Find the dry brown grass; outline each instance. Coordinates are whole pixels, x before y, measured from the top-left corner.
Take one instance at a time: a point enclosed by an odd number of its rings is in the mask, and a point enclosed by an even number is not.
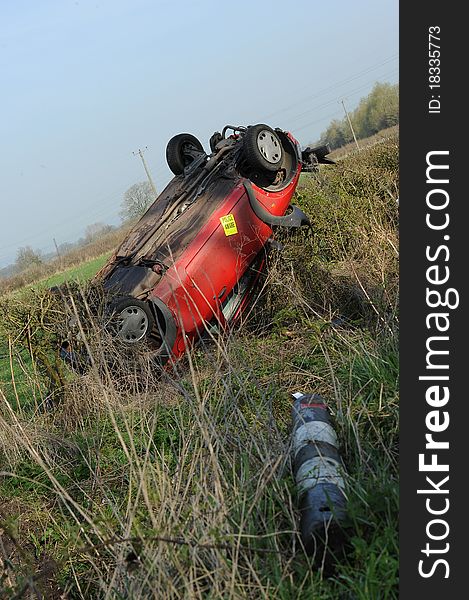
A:
[[[58,257],[48,262],[32,266],[31,268],[6,278],[0,279],[0,295],[16,290],[56,274],[94,259],[114,249],[122,240],[128,232],[131,225],[127,224],[102,236],[90,243],[73,249],[59,258]]]
[[[355,404],[353,388],[342,390],[336,388],[337,350],[328,346],[332,332],[325,332],[307,345],[312,329],[303,330],[302,347],[288,335],[283,338],[282,372],[273,380],[269,371],[275,371],[275,349],[260,337],[247,352],[244,337],[222,338],[189,356],[175,373],[156,373],[153,365],[142,357],[138,368],[140,384],[133,391],[108,372],[109,348],[93,349],[94,365],[87,375],[69,382],[61,403],[53,412],[31,414],[15,411],[3,394],[0,430],[5,442],[4,492],[30,489],[31,506],[19,517],[9,499],[3,497],[2,506],[11,517],[3,521],[5,537],[10,540],[10,552],[5,556],[16,568],[6,568],[10,589],[46,594],[48,598],[262,598],[331,597],[341,589],[338,581],[324,579],[324,571],[303,554],[297,534],[297,518],[290,474],[288,431],[289,391],[311,385],[327,394],[344,441],[344,453],[351,466],[358,455],[364,471],[359,487],[352,494],[363,493],[362,483],[385,464],[396,464],[381,433],[371,442],[386,447],[379,465],[373,463],[369,440],[361,438],[372,418]],[[339,331],[338,339],[356,356],[352,334]],[[309,354],[315,355],[318,368],[314,374],[300,367]],[[25,549],[20,554],[12,540]],[[46,571],[52,556],[54,568]]]
[[[284,253],[272,257],[265,290],[245,322],[228,335],[208,336],[171,370],[159,371],[144,351],[133,357],[93,327],[91,315],[84,315],[83,332],[90,363],[83,377],[68,373],[59,402],[45,410],[40,401],[45,387],[36,385],[36,399],[28,385],[17,396],[10,385],[0,390],[0,498],[2,598],[139,599],[156,598],[283,598],[360,599],[397,597],[397,450],[398,446],[397,285],[397,207],[392,196],[398,185],[396,166],[397,140],[391,140],[343,161],[332,171],[323,171],[298,192],[298,200],[312,217],[314,236],[301,233],[285,241]],[[346,466],[349,516],[346,553],[333,564],[314,563],[303,551],[297,533],[296,495],[289,464],[290,394],[295,391],[321,391],[330,406]]]
[[[357,140],[360,148],[360,150],[357,149],[355,142],[350,143],[338,148],[331,152],[330,157],[335,161],[350,155],[355,155],[362,150],[374,145],[395,137],[399,134],[399,125],[395,125],[395,126],[387,128],[368,138]]]

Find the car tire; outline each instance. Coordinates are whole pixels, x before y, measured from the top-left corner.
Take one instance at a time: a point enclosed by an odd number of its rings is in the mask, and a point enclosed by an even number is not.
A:
[[[111,320],[111,324],[112,332],[123,342],[132,344],[140,342],[149,337],[155,324],[155,320],[149,305],[145,302],[136,299],[132,297],[121,297],[113,300],[109,308],[112,315]]]
[[[183,173],[185,168],[194,160],[193,156],[188,155],[185,151],[188,147],[194,151],[203,153],[204,151],[202,144],[193,134],[183,133],[175,136],[169,140],[166,149],[166,157],[167,163],[170,169],[175,175],[179,175]]]
[[[283,148],[279,137],[273,129],[266,125],[262,124],[257,124],[248,128],[244,136],[244,157],[251,167],[264,171],[270,172],[274,172],[279,170],[281,166],[283,157]]]

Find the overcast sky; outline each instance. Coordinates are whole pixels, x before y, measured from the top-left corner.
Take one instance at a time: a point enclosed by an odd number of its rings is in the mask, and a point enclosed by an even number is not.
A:
[[[81,238],[87,225],[96,222],[116,224],[124,191],[146,177],[140,160],[131,153],[148,145],[145,157],[159,190],[171,179],[165,163],[165,147],[170,136],[186,131],[198,136],[207,149],[210,135],[227,124],[252,124],[261,122],[291,130],[302,145],[317,140],[332,118],[343,118],[342,97],[352,110],[377,81],[398,82],[398,0],[279,1],[275,0],[200,1],[124,0],[0,0],[0,204],[1,212],[0,267],[14,261],[18,247],[28,245],[45,252],[54,250],[53,239],[60,243]]]

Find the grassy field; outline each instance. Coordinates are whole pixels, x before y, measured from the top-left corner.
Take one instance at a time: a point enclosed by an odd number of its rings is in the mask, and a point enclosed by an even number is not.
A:
[[[111,252],[107,252],[101,256],[77,266],[55,274],[38,282],[34,285],[41,288],[48,288],[59,285],[66,281],[70,281],[85,282],[92,278],[96,273],[104,264],[111,254]]]
[[[357,139],[360,150],[364,149],[389,138],[395,138],[399,131],[399,125],[395,125],[395,126],[382,130],[376,134],[365,139]],[[359,151],[354,141],[331,152],[330,157],[335,160],[338,160],[348,155],[357,153]]]
[[[44,392],[44,387],[36,376],[29,354],[15,344],[11,347],[6,339],[0,335],[0,387],[9,397],[14,396],[14,405],[17,406],[20,398],[26,399],[33,388],[35,397]],[[65,270],[47,278],[36,282],[25,288],[11,293],[16,296],[24,294],[27,289],[41,290],[56,286],[66,281],[71,282],[85,282],[92,278],[112,253],[108,252],[97,258],[86,262],[81,265]]]
[[[280,237],[285,250],[272,258],[264,289],[246,321],[237,330],[199,346],[172,369],[158,374],[145,355],[110,373],[107,340],[88,339],[93,365],[83,377],[67,372],[61,398],[46,409],[42,403],[47,389],[40,371],[24,373],[16,357],[27,356],[27,347],[19,336],[13,347],[16,391],[10,381],[9,360],[1,359],[0,410],[0,595],[1,599],[43,597],[48,599],[249,598],[378,600],[398,597],[398,305],[398,205],[398,141],[397,134],[302,181],[295,200],[312,218],[313,232]],[[291,392],[321,392],[331,409],[347,474],[348,520],[344,527],[345,552],[326,564],[306,556],[299,542],[295,491],[290,462]],[[5,315],[16,315],[23,324],[40,304],[36,295],[35,306],[0,305],[2,338],[16,329]],[[28,339],[39,345],[45,332],[53,331],[54,319],[47,317]]]

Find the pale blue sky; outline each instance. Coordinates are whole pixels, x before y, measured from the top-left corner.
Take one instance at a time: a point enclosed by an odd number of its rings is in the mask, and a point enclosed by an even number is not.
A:
[[[116,224],[124,191],[134,183],[145,179],[142,163],[131,152],[148,145],[146,160],[159,190],[171,177],[165,163],[165,145],[172,135],[186,131],[196,134],[208,149],[208,137],[225,124],[250,124],[261,122],[291,130],[303,145],[316,140],[332,119],[344,116],[338,100],[344,96],[351,110],[377,81],[398,82],[398,0],[313,1],[243,0],[228,2],[209,0],[189,1],[131,0],[0,0],[0,209],[0,267],[14,261],[19,246],[30,245],[45,252],[53,251],[53,237],[60,243],[79,239],[87,225],[99,221]]]

